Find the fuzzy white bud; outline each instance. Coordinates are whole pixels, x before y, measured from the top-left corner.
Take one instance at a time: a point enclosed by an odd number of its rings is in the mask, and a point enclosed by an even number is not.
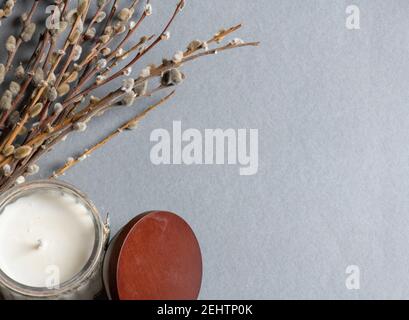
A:
[[[184,53],[182,51],[178,51],[174,56],[173,58],[173,62],[176,63],[180,63],[182,62],[184,57]]]
[[[107,65],[107,60],[105,59],[102,59],[98,60],[97,64],[97,68],[100,69],[102,69],[106,67]]]
[[[133,78],[126,78],[128,79],[124,79],[123,82],[121,89],[121,90],[125,92],[129,92],[132,91],[132,90],[134,86],[135,82]]]
[[[38,165],[34,164],[29,166],[28,166],[27,170],[27,174],[30,175],[34,175],[38,173],[40,168],[39,167]]]
[[[151,74],[151,67],[149,66],[143,69],[142,70],[140,74],[140,77],[145,78],[149,77]]]
[[[79,132],[83,132],[85,131],[87,127],[86,123],[82,122],[76,122],[73,127],[74,129],[75,130]]]
[[[161,39],[164,40],[169,40],[171,35],[169,31],[164,32],[161,36]]]
[[[19,176],[16,180],[16,184],[22,184],[26,181],[24,176]]]
[[[144,11],[147,16],[148,16],[152,15],[153,11],[152,5],[150,4],[146,4],[145,9]]]
[[[60,103],[56,103],[53,108],[53,112],[56,114],[58,114],[62,112],[63,110],[63,105]]]

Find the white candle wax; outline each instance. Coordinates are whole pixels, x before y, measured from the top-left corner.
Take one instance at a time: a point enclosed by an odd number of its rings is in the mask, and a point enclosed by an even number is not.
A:
[[[57,280],[60,284],[71,279],[81,271],[90,258],[95,242],[95,228],[92,216],[87,208],[72,195],[60,192],[40,190],[26,195],[7,205],[0,215],[0,270],[13,280],[24,285],[32,287],[47,287]]]

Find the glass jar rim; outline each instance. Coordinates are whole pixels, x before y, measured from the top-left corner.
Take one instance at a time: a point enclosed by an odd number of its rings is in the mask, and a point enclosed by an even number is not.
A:
[[[53,189],[67,192],[79,198],[87,208],[92,216],[93,221],[95,228],[95,239],[93,248],[90,256],[87,262],[81,270],[74,276],[70,279],[60,284],[57,288],[37,287],[33,287],[22,284],[14,280],[8,276],[0,269],[0,283],[9,289],[23,295],[40,298],[44,298],[61,295],[78,288],[88,278],[92,275],[103,253],[104,243],[104,223],[96,207],[86,195],[71,184],[55,180],[37,180],[16,186],[4,192],[0,197],[0,214],[9,203],[11,201],[23,193],[36,189]]]

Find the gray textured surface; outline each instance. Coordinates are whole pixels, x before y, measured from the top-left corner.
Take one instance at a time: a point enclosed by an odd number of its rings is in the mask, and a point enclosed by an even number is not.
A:
[[[246,49],[203,60],[184,69],[189,77],[172,102],[149,117],[137,131],[123,135],[69,172],[64,179],[88,193],[101,211],[111,213],[113,226],[117,230],[136,214],[151,209],[163,209],[178,212],[192,225],[202,246],[204,261],[204,276],[201,298],[409,298],[408,257],[409,235],[409,108],[409,2],[405,0],[384,1],[378,0],[354,1],[361,9],[361,31],[348,31],[345,27],[345,10],[350,1],[302,0],[197,0],[190,1],[172,29],[173,40],[157,50],[145,62],[157,62],[164,53],[171,54],[193,38],[206,38],[220,27],[245,22],[245,27],[239,35],[245,39],[257,39],[263,42],[259,49]],[[258,128],[260,137],[260,167],[257,176],[240,177],[235,166],[153,166],[150,161],[150,132],[157,128],[171,129],[173,120],[181,120],[184,128]],[[95,121],[85,135],[76,135],[52,153],[43,163],[46,170],[51,170],[65,158],[86,147],[127,118],[135,109],[112,113]],[[345,267],[356,263],[361,269],[361,291],[348,291],[345,287]],[[160,26],[176,1],[153,1],[155,13],[149,25]]]

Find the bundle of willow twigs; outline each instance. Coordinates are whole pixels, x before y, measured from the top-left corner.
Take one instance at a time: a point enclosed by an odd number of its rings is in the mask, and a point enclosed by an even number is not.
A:
[[[142,3],[138,0],[133,0],[130,5],[121,7],[120,0],[74,0],[58,0],[54,2],[59,14],[54,16],[51,22],[47,19],[43,25],[33,22],[33,16],[39,6],[39,0],[33,0],[29,11],[21,15],[21,32],[8,38],[6,44],[7,54],[0,65],[0,82],[5,89],[0,96],[0,166],[1,170],[0,185],[0,192],[18,183],[24,182],[26,176],[35,174],[40,170],[36,163],[40,157],[49,151],[59,142],[64,141],[68,134],[77,131],[85,131],[88,123],[92,118],[102,115],[106,110],[120,105],[131,106],[141,99],[168,90],[158,102],[127,122],[100,142],[76,158],[69,158],[63,167],[53,173],[52,177],[57,177],[124,130],[134,128],[147,113],[168,100],[173,94],[173,87],[181,83],[185,77],[180,70],[181,66],[198,58],[224,51],[245,46],[257,46],[258,42],[245,42],[236,38],[222,45],[223,40],[229,35],[239,29],[240,25],[219,31],[207,41],[195,40],[190,42],[185,50],[177,52],[173,57],[164,60],[158,65],[141,66],[139,76],[132,77],[132,70],[140,59],[152,50],[159,43],[170,38],[169,28],[185,5],[185,0],[180,0],[169,20],[157,36],[148,35],[136,36],[136,32],[144,20],[152,14],[152,5],[150,0],[146,0]],[[29,42],[35,42],[35,50],[28,61],[15,61],[17,52]],[[122,77],[122,86],[99,98],[93,95],[96,90]],[[0,10],[0,22],[18,13],[13,8],[17,0],[7,0]]]

